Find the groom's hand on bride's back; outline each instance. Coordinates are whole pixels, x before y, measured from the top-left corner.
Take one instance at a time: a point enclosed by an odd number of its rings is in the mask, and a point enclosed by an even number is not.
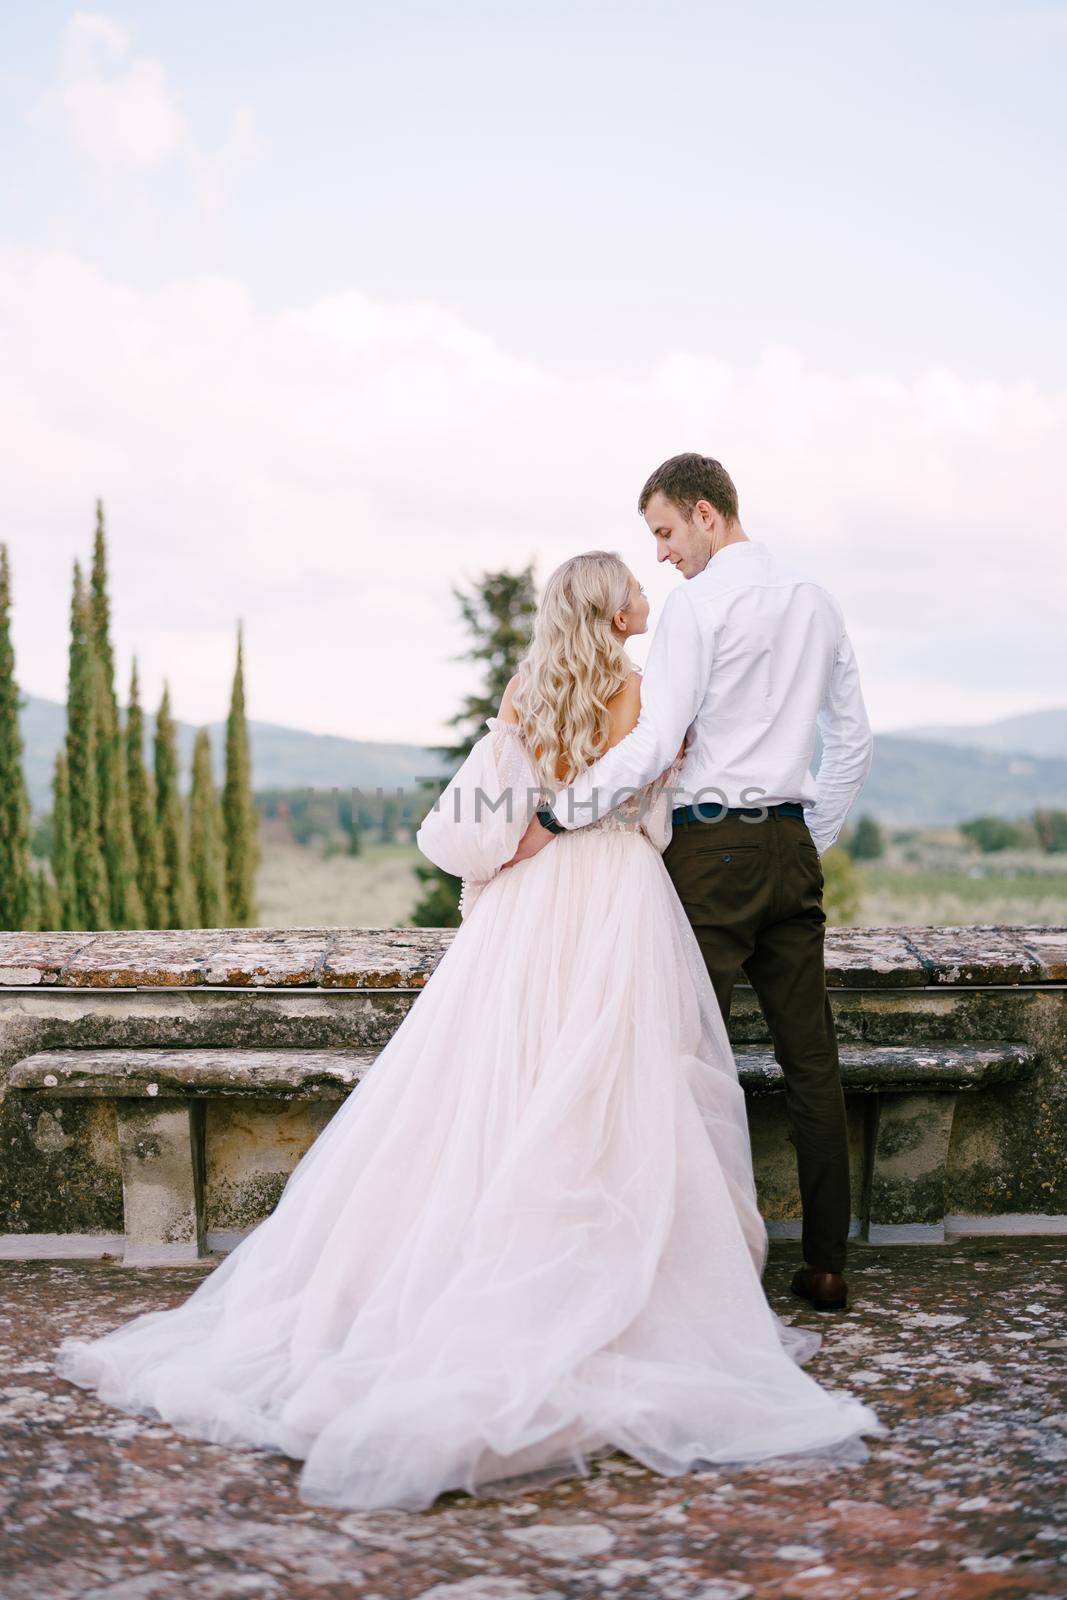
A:
[[[502,870],[534,856],[552,840],[553,836],[552,832],[542,826],[536,815],[531,820],[513,856],[503,864]]]

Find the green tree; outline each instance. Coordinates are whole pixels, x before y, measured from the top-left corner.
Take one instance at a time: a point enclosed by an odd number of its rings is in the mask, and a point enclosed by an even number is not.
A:
[[[141,707],[136,657],[132,666],[125,734],[126,775],[132,837],[137,861],[137,880],[144,911],[145,927],[160,928],[167,925],[166,873],[152,776],[145,763],[145,737],[143,712]]]
[[[69,787],[69,803],[76,896],[73,927],[96,930],[109,927],[109,896],[105,862],[100,841],[96,714],[97,710],[96,675],[89,602],[80,565],[76,560],[74,567],[68,682],[66,751]]]
[[[505,690],[529,644],[537,605],[537,596],[532,564],[519,571],[484,572],[467,592],[455,586],[452,590],[472,642],[459,658],[474,662],[482,669],[481,686],[466,697],[459,712],[448,721],[458,734],[453,745],[437,748],[436,752],[446,758],[454,771],[468,755],[475,742],[485,731],[485,718],[496,713]],[[426,927],[458,927],[461,881],[426,862],[415,865],[416,875],[425,888],[411,916],[412,925]]]
[[[90,630],[94,663],[97,781],[101,843],[108,883],[110,926],[117,928],[141,927],[145,922],[145,907],[138,883],[138,856],[131,822],[127,768],[115,686],[114,656],[110,634],[110,606],[108,594],[106,544],[102,503],[98,498],[89,597]]]
[[[259,860],[258,816],[252,790],[251,757],[246,715],[243,664],[243,630],[239,625],[237,655],[226,734],[226,768],[222,802],[225,827],[226,886],[230,917],[234,926],[251,926],[256,916],[255,881]]]
[[[991,853],[1018,846],[1021,842],[1019,826],[1005,818],[993,815],[984,815],[959,824],[961,833],[984,853]]]
[[[380,837],[383,842],[389,843],[394,840],[401,818],[401,809],[399,803],[394,799],[384,798],[382,804],[380,826]]]
[[[160,834],[164,867],[165,915],[162,925],[168,928],[186,928],[195,924],[196,914],[188,863],[188,852],[184,818],[179,789],[176,731],[170,708],[169,689],[165,683],[155,731],[155,768],[157,819]]]
[[[200,728],[195,738],[189,812],[190,867],[200,927],[223,927],[227,919],[225,856],[222,812],[213,777],[210,738],[207,728]]]
[[[54,920],[52,925],[58,929],[70,930],[77,926],[77,884],[75,871],[67,759],[64,750],[60,749],[56,754],[53,778],[53,798],[50,858],[55,896]]]
[[[363,847],[363,829],[360,816],[360,809],[354,794],[339,796],[338,811],[338,821],[345,840],[345,853],[351,857],[361,855]]]
[[[59,902],[54,883],[43,865],[39,865],[32,875],[31,920],[26,923],[28,927],[43,931],[59,929],[61,925]]]
[[[500,571],[483,573],[467,592],[455,585],[452,591],[473,643],[457,659],[472,661],[483,669],[482,686],[466,697],[459,712],[449,719],[449,725],[457,729],[457,740],[450,746],[438,747],[436,751],[458,767],[484,731],[484,720],[497,712],[505,690],[530,642],[537,605],[537,593],[532,564],[518,572]]]
[[[23,768],[23,745],[18,719],[19,699],[10,629],[11,582],[7,545],[0,545],[0,928],[18,930],[29,926],[35,914],[35,884],[31,872],[29,842],[29,803]]]
[[[1033,823],[1040,847],[1048,853],[1061,853],[1067,850],[1067,810],[1048,808],[1040,808],[1034,812]]]
[[[824,879],[823,906],[829,926],[844,926],[854,924],[858,916],[861,900],[861,888],[859,876],[850,854],[842,847],[838,845],[827,850],[821,857]]]
[[[884,853],[885,846],[883,832],[877,820],[869,814],[863,814],[858,819],[848,842],[847,849],[853,860],[870,860],[880,858]]]

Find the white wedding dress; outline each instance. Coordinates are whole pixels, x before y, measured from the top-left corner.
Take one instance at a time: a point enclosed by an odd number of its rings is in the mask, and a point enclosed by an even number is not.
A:
[[[307,1502],[357,1508],[428,1506],[444,1490],[493,1493],[585,1469],[592,1456],[617,1448],[663,1474],[798,1453],[860,1463],[869,1453],[861,1435],[888,1431],[860,1398],[823,1387],[802,1369],[823,1336],[785,1323],[770,1308],[761,1285],[768,1238],[756,1201],[743,1090],[700,950],[660,857],[670,833],[668,773],[638,798],[649,810],[635,827],[636,803],[554,841],[533,858],[501,872],[526,824],[525,787],[535,782],[519,733],[495,717],[418,835],[436,864],[464,876],[463,924],[397,1033],[294,1171],[276,1208],[177,1309],[143,1315],[99,1339],[63,1341],[57,1371],[124,1410],[160,1417],[196,1438],[269,1448],[304,1461],[299,1489]],[[491,798],[516,790],[515,814],[458,807],[480,788]]]

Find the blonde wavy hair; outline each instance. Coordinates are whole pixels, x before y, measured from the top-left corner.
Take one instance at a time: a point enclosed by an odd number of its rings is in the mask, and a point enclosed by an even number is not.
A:
[[[512,703],[528,748],[532,752],[539,780],[552,790],[571,781],[608,749],[610,721],[606,703],[623,685],[634,668],[620,641],[612,633],[612,615],[630,604],[630,572],[617,552],[594,550],[574,556],[557,567],[547,579],[534,622],[531,645],[518,665]]]

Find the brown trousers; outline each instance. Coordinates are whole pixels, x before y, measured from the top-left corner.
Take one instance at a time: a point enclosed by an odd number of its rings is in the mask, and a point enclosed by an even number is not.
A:
[[[805,822],[799,817],[769,814],[760,822],[726,815],[715,821],[677,823],[663,859],[699,942],[724,1020],[728,1022],[733,989],[742,972],[756,992],[783,1073],[790,1139],[796,1150],[803,1219],[803,1258],[812,1268],[843,1272],[851,1208],[847,1127],[834,1024],[825,981],[823,879],[820,859]]]

